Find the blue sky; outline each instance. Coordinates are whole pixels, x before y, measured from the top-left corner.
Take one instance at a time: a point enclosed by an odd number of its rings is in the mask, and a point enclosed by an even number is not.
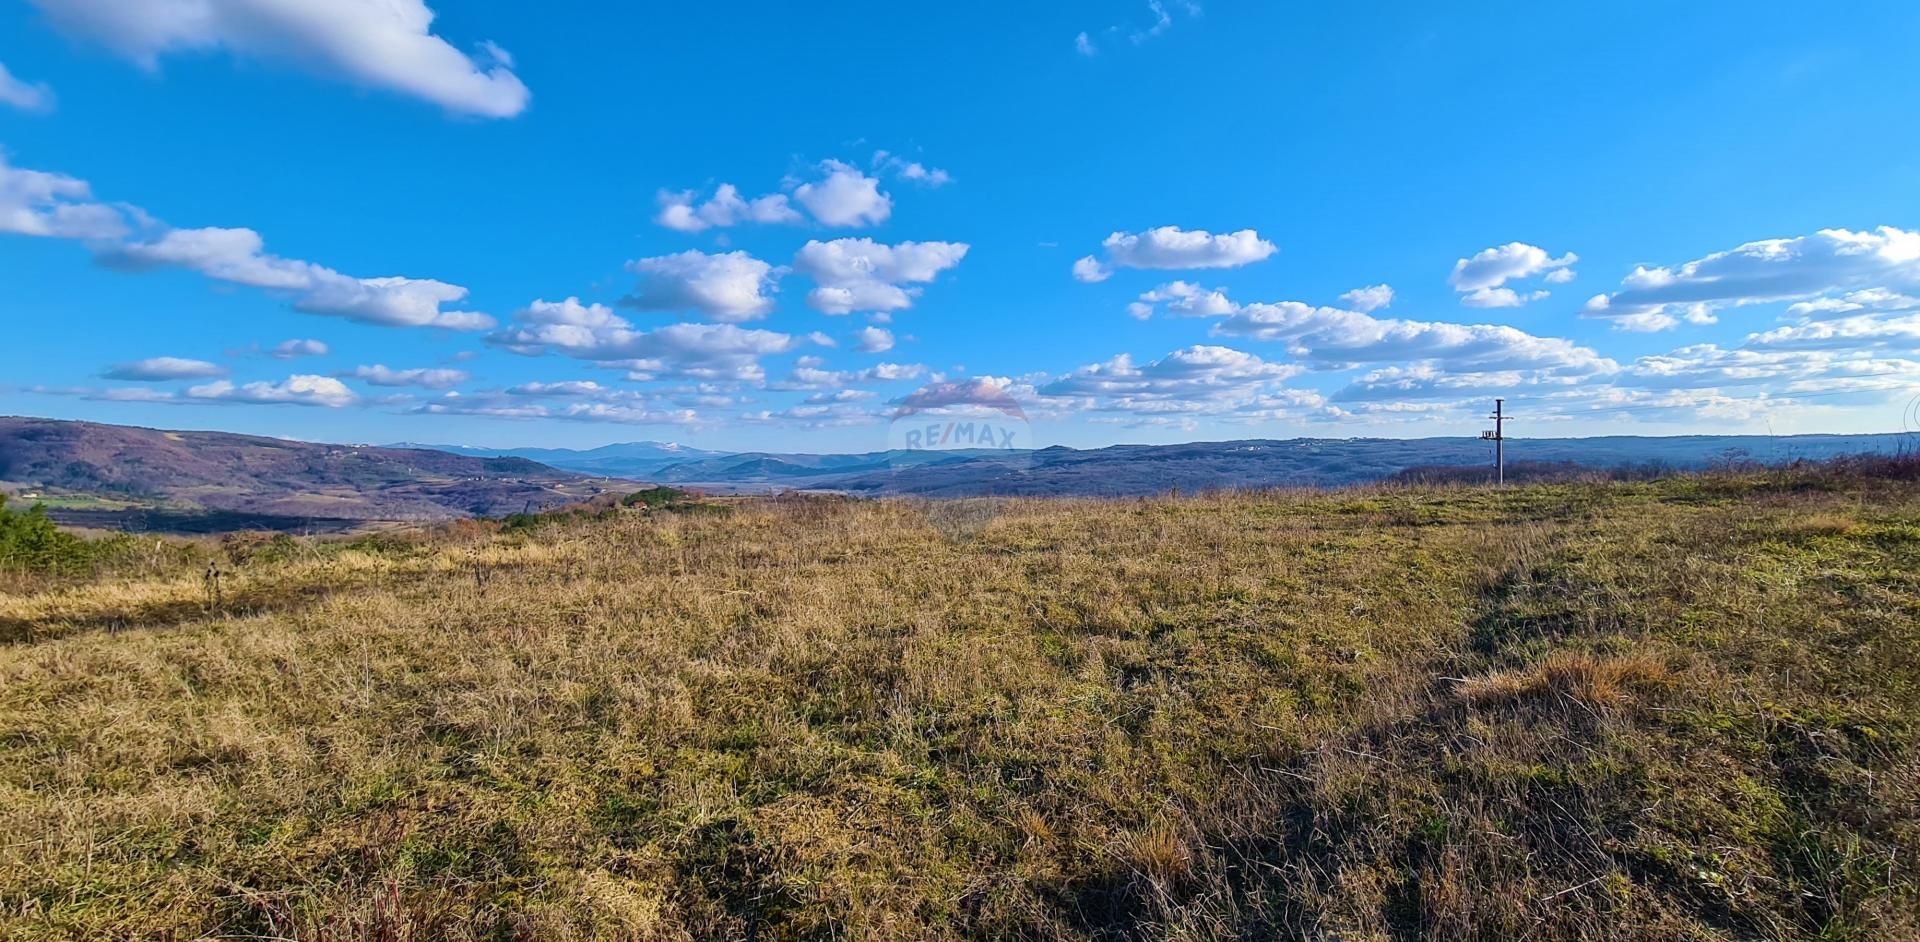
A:
[[[890,425],[918,405],[1018,401],[1037,445],[1267,437],[1474,434],[1496,394],[1519,415],[1514,434],[1899,431],[1920,371],[1920,114],[1911,65],[1920,49],[1920,6],[1895,2],[1436,6],[1119,0],[1041,4],[424,4],[417,0],[0,0],[0,412],[334,440],[581,446],[665,438],[716,448],[857,451],[886,447]]]

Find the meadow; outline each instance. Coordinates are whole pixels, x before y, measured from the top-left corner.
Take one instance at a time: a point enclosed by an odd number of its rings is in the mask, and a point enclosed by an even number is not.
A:
[[[0,567],[0,939],[590,940],[1173,939],[1896,940],[1920,934],[1920,482],[1898,461],[1884,466],[1751,470],[1649,481],[1216,494],[1131,500],[876,501],[797,496],[702,504],[646,499],[612,510],[336,539],[129,540],[75,568]]]

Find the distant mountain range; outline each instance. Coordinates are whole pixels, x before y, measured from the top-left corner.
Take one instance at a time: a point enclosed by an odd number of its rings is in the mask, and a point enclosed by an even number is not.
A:
[[[1036,450],[890,451],[834,455],[761,452],[723,453],[645,441],[591,450],[441,448],[468,455],[525,457],[567,470],[727,491],[830,490],[863,495],[963,496],[1026,495],[1128,496],[1230,487],[1336,486],[1388,479],[1412,468],[1492,465],[1492,444],[1475,437],[1412,439],[1308,439],[1207,442],[1172,445],[1123,445],[1087,450],[1058,447]],[[1865,435],[1606,437],[1572,439],[1510,439],[1507,444],[1509,461],[1606,469],[1626,466],[1695,469],[1732,459],[1772,463],[1894,451],[1917,442],[1911,435]]]
[[[616,444],[589,450],[333,445],[215,432],[181,432],[32,418],[0,417],[0,491],[49,502],[57,518],[69,523],[141,529],[343,529],[370,521],[421,521],[549,508],[657,482],[729,494],[813,489],[863,496],[1134,496],[1207,489],[1340,486],[1412,475],[1431,480],[1461,480],[1460,468],[1490,468],[1491,444],[1476,438],[1259,440],[1073,449],[873,452],[841,455],[720,452],[652,442]],[[1902,450],[1917,443],[1907,435],[1638,437],[1508,440],[1508,460],[1531,469],[1694,469],[1725,461],[1780,462]]]
[[[469,457],[431,450],[317,444],[219,432],[163,430],[21,417],[0,417],[0,479],[11,492],[49,499],[57,514],[70,522],[114,526],[146,520],[157,529],[176,529],[167,523],[217,511],[240,526],[270,526],[312,520],[316,529],[338,529],[341,522],[431,520],[504,514],[535,506],[573,502],[610,490],[631,490],[632,483],[600,480],[517,457]],[[77,494],[111,499],[92,503],[68,499]]]

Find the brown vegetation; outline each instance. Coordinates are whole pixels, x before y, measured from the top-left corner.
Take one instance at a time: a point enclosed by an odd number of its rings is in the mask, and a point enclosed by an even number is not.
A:
[[[288,541],[186,551],[84,579],[15,577],[0,611],[0,935],[7,938],[576,939],[1908,939],[1920,932],[1920,489],[1863,475],[1786,473],[1629,483],[1242,495],[1108,502],[1005,500],[936,504],[808,499],[744,500],[725,513],[620,512],[508,529],[480,524],[352,543]],[[210,559],[225,568],[217,597],[204,574]]]

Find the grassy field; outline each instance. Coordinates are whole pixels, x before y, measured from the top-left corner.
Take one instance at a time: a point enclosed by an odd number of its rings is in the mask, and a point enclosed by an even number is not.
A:
[[[1322,939],[1916,939],[1920,925],[1920,485],[1810,471],[1633,483],[1214,496],[1111,502],[758,500],[700,513],[632,509],[599,518],[481,524],[353,542],[232,541],[223,550],[160,548],[86,578],[0,577],[0,936],[9,939]]]

